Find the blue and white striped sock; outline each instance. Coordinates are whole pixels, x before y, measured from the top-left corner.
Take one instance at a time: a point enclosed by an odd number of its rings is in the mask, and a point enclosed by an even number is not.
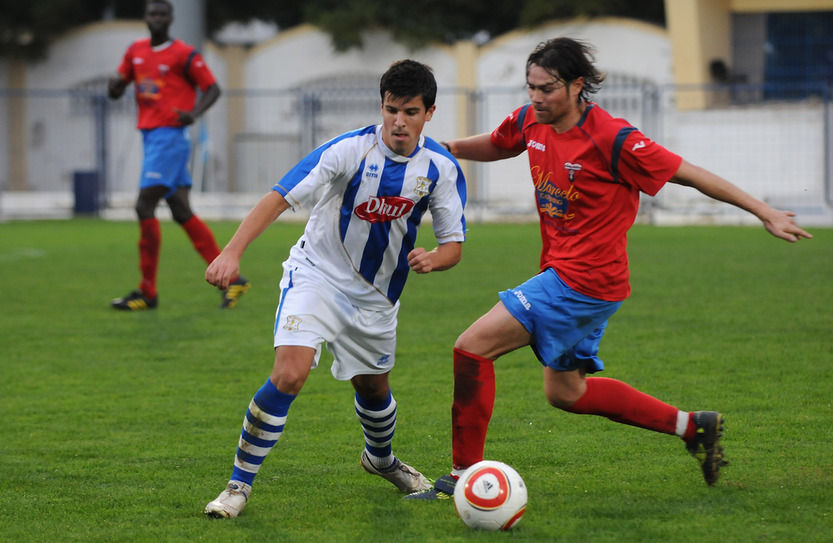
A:
[[[244,419],[231,479],[251,485],[265,458],[282,434],[290,405],[296,396],[280,392],[268,378],[265,383],[257,392],[251,401]]]
[[[393,464],[394,458],[392,451],[392,442],[395,430],[396,420],[397,404],[390,392],[387,398],[381,401],[373,401],[361,398],[357,393],[354,401],[356,413],[363,428],[366,444],[365,448],[373,465],[378,469],[383,470]]]

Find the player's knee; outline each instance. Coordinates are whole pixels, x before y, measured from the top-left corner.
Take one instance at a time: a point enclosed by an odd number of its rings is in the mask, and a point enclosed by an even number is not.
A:
[[[377,402],[386,400],[390,391],[386,373],[385,375],[359,375],[350,380],[358,396],[367,401]]]
[[[167,189],[163,186],[154,186],[141,189],[135,204],[134,208],[137,214],[139,220],[143,220],[153,218],[155,214],[155,210],[159,201],[163,196]]]
[[[575,402],[579,398],[571,399],[567,396],[555,393],[548,392],[546,396],[548,402],[552,407],[563,410],[568,410]]]
[[[178,194],[174,194],[167,202],[172,214],[172,218],[179,224],[183,224],[189,220],[194,215],[192,209],[191,209],[187,199]]]
[[[134,207],[136,213],[139,220],[149,219],[154,217],[155,208],[155,204],[145,199],[139,198]]]
[[[296,395],[301,391],[306,379],[306,374],[301,375],[299,372],[281,371],[279,372],[273,372],[270,378],[273,385],[281,392],[287,394]]]
[[[566,382],[547,383],[545,387],[545,393],[548,403],[553,407],[560,409],[569,411],[573,404],[579,400],[584,393],[586,389],[583,382],[576,382],[576,383],[565,381]]]
[[[174,221],[181,225],[185,223],[193,216],[192,212],[185,213],[177,212],[172,209],[172,217]]]
[[[454,349],[460,350],[468,352],[473,352],[474,347],[475,343],[468,329],[461,334],[457,338],[454,345]]]

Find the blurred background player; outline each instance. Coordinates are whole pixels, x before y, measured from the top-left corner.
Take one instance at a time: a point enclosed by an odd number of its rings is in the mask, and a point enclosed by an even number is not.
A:
[[[313,151],[285,175],[249,213],[219,257],[206,270],[206,281],[223,289],[239,272],[239,262],[246,247],[289,207],[313,206],[304,232],[285,261],[274,331],[275,358],[271,375],[253,397],[246,413],[229,484],[204,510],[209,517],[237,517],[248,501],[252,483],[267,455],[282,434],[289,408],[318,361],[324,342],[334,359],[331,371],[336,380],[349,380],[355,390],[354,407],[366,439],[359,464],[369,473],[383,477],[405,493],[431,489],[431,481],[393,455],[392,446],[398,407],[391,393],[387,376],[395,364],[396,330],[400,296],[410,269],[420,274],[449,269],[460,260],[465,231],[465,179],[455,159],[438,143],[422,135],[423,126],[433,117],[437,87],[431,68],[410,59],[394,63],[380,79],[382,124],[345,133]],[[414,246],[421,218],[430,210],[437,247],[430,251]]]
[[[187,131],[189,126],[216,101],[221,92],[212,74],[196,49],[169,36],[169,28],[173,20],[173,7],[167,0],[151,0],[146,4],[145,19],[151,37],[134,42],[128,47],[117,73],[107,84],[110,99],[120,99],[130,81],[134,83],[138,112],[138,127],[142,133],[144,154],[138,199],[135,207],[140,225],[139,264],[142,278],[138,288],[121,298],[114,299],[111,304],[115,309],[131,311],[157,308],[158,302],[156,281],[161,241],[161,229],[154,212],[161,198],[166,199],[174,220],[186,231],[194,247],[206,262],[210,263],[220,252],[212,231],[191,209],[189,195],[192,182],[188,169],[191,146]],[[251,285],[244,277],[238,275],[222,293],[221,308],[232,308]],[[201,92],[197,100],[197,87]]]
[[[512,112],[493,132],[445,143],[455,157],[488,162],[528,153],[543,242],[539,274],[517,287],[499,293],[500,301],[459,336],[453,351],[454,395],[452,410],[452,472],[437,479],[434,488],[407,498],[422,499],[444,498],[453,493],[455,482],[465,468],[483,459],[484,446],[495,395],[494,361],[501,355],[529,345],[543,367],[544,392],[551,406],[573,413],[600,415],[621,423],[681,437],[687,450],[698,460],[706,484],[714,484],[725,461],[720,441],[724,417],[716,411],[684,412],[615,379],[585,376],[604,369],[597,352],[608,321],[630,293],[626,235],[638,212],[640,191],[653,196],[669,181],[691,187],[712,198],[737,206],[755,215],[772,235],[791,242],[812,237],[793,222],[793,213],[776,210],[723,179],[688,162],[654,142],[624,120],[615,119],[588,98],[598,90],[605,76],[595,69],[590,46],[567,38],[559,38],[540,44],[526,60],[526,81],[530,103]]]

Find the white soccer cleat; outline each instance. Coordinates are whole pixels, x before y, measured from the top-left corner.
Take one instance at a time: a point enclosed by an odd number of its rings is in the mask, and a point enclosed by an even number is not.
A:
[[[234,518],[238,516],[245,506],[251,491],[251,486],[247,484],[237,481],[230,481],[225,489],[221,492],[217,498],[207,504],[204,513],[208,516],[216,518]]]
[[[418,471],[396,458],[391,466],[383,470],[378,469],[370,462],[366,449],[362,451],[361,460],[361,464],[366,472],[377,475],[389,481],[397,487],[400,491],[410,493],[431,489],[433,482]]]

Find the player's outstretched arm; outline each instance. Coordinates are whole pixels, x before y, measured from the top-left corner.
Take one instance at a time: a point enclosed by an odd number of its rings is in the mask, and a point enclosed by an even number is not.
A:
[[[517,151],[504,149],[493,144],[491,140],[491,134],[486,133],[455,140],[444,142],[448,149],[456,158],[479,161],[494,161],[517,156],[522,150]]]
[[[795,213],[773,208],[764,202],[755,198],[728,181],[705,169],[683,160],[677,172],[670,182],[691,187],[712,198],[730,204],[754,214],[772,235],[790,242],[795,242],[802,238],[812,239],[812,235],[797,226],[794,220]]]
[[[260,200],[243,220],[229,242],[222,251],[220,255],[209,264],[205,274],[206,281],[222,290],[226,289],[231,281],[240,274],[240,261],[245,250],[252,241],[256,238],[290,206],[281,194],[273,190]]]
[[[460,261],[462,254],[462,243],[458,242],[447,242],[440,245],[431,251],[427,251],[421,247],[414,248],[408,255],[409,265],[414,272],[422,274],[434,271],[441,271],[449,269],[455,265]]]

